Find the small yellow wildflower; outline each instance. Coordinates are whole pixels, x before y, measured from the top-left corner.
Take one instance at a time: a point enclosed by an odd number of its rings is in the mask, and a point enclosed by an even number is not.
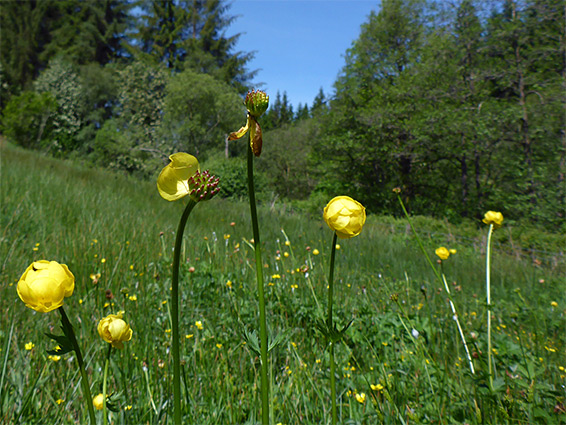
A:
[[[340,250],[341,248],[342,247],[338,244],[336,244],[335,248],[336,250]]]
[[[558,307],[558,303],[554,301],[553,301],[550,303],[553,308],[554,308]]]
[[[132,409],[132,405],[128,405],[123,408],[125,409],[123,410],[128,411]]]
[[[190,339],[193,338],[194,335],[192,334],[188,334],[184,337],[186,337],[186,339]]]
[[[195,326],[196,326],[198,330],[202,330],[203,328],[203,326],[202,321],[197,321],[195,322]]]
[[[447,260],[450,255],[450,253],[448,249],[444,247],[440,247],[435,250],[435,254],[442,260]]]
[[[456,254],[457,252],[457,250],[455,249],[449,249],[449,253],[452,255]]]
[[[224,239],[226,240],[230,239],[230,234],[224,234]]]
[[[25,344],[25,348],[27,351],[31,351],[35,346],[36,345],[32,342],[29,342]]]
[[[221,343],[217,343],[216,346],[219,350],[220,349],[222,348],[222,344]]]
[[[272,279],[279,279],[282,277],[278,274],[274,274],[273,276],[272,274]]]
[[[284,254],[283,254],[285,258],[289,257],[289,253],[288,252],[284,252]]]
[[[53,361],[53,362],[57,362],[60,361],[61,357],[58,355],[49,355],[48,358],[49,359]]]
[[[494,229],[500,228],[504,219],[502,214],[500,212],[488,211],[485,215],[483,220],[482,220],[485,224],[489,225],[493,225]]]
[[[365,393],[361,392],[363,393],[356,394],[355,397],[358,402],[362,404],[365,403],[366,399],[366,397]]]
[[[104,258],[103,259],[102,257],[101,262],[103,265],[106,261],[106,259]]]
[[[129,295],[129,300],[132,301],[137,301],[137,296],[135,295],[131,295],[130,297]]]
[[[375,385],[371,384],[370,386],[373,391],[380,391],[384,389],[383,385],[379,384]]]
[[[94,406],[97,410],[101,410],[103,409],[104,397],[102,393],[99,394],[93,398],[93,402],[92,400]]]
[[[57,401],[56,399],[56,403],[59,405],[63,403],[65,401],[62,399],[58,399]]]
[[[315,249],[312,251],[313,255],[317,256],[315,255],[319,255],[319,253],[320,253],[318,249]]]
[[[232,288],[232,284],[233,284],[231,280],[229,280],[226,282],[226,286],[231,289]]]
[[[129,266],[129,269],[132,270],[134,269],[134,265],[133,264]]]

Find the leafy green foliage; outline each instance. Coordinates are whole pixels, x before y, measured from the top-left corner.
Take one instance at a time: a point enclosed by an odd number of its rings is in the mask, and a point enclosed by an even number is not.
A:
[[[37,149],[49,149],[52,134],[54,131],[54,121],[58,107],[57,101],[51,93],[47,92],[39,94],[35,92],[25,91],[21,95],[12,97],[4,109],[2,117],[2,131],[4,135],[18,144],[26,148]]]
[[[82,123],[82,118],[85,111],[85,104],[83,94],[83,88],[78,74],[71,64],[61,59],[55,59],[45,71],[34,82],[34,88],[39,93],[51,93],[57,101],[58,109],[53,121],[53,130],[56,146],[64,152],[75,150],[74,138],[80,130]]]
[[[245,116],[245,110],[242,105],[242,101],[237,92],[227,84],[208,75],[188,69],[171,77],[163,101],[163,122],[160,129],[160,134],[173,151],[184,151],[194,153],[199,159],[204,160],[209,152],[213,152],[223,148],[219,142],[226,138],[226,135],[240,127]]]

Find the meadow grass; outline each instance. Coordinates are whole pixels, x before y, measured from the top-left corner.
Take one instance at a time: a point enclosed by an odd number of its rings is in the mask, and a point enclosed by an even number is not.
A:
[[[553,252],[542,261],[519,256],[511,232],[504,227],[496,232],[491,275],[495,376],[493,393],[487,388],[485,277],[485,227],[461,228],[427,218],[414,219],[431,256],[440,245],[459,250],[443,265],[477,371],[471,375],[447,297],[403,220],[370,215],[360,237],[338,242],[335,275],[335,317],[342,326],[354,319],[343,343],[336,348],[339,423],[432,423],[501,424],[566,423],[566,341],[564,256]],[[102,317],[122,310],[134,333],[124,350],[114,350],[110,364],[109,391],[119,410],[112,414],[112,424],[164,424],[172,421],[172,368],[169,306],[174,234],[184,204],[161,200],[153,183],[42,156],[5,144],[1,145],[0,288],[0,423],[81,424],[89,422],[72,353],[55,360],[45,354],[55,346],[43,333],[59,331],[57,313],[39,314],[25,307],[16,294],[17,280],[33,260],[45,259],[67,264],[76,278],[75,293],[64,302],[83,351],[93,395],[101,393],[106,344],[99,337],[95,327]],[[183,417],[186,424],[255,424],[260,420],[257,300],[249,207],[246,202],[215,199],[194,208],[185,235],[180,278]],[[328,352],[317,326],[325,316],[326,288],[332,233],[320,217],[307,217],[284,204],[260,205],[258,212],[262,232],[268,320],[271,341],[277,342],[269,353],[273,424],[330,423]],[[552,240],[563,240],[563,236],[549,235]]]

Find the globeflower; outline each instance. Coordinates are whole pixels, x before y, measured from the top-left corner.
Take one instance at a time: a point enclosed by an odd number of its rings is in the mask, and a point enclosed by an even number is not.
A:
[[[500,228],[502,225],[503,220],[503,216],[500,212],[488,211],[485,215],[483,220],[483,224],[484,223],[488,225],[493,225],[495,229]]]
[[[435,250],[435,254],[442,260],[446,260],[450,255],[450,251],[448,249],[444,247],[440,247]]]
[[[158,191],[163,198],[169,201],[174,201],[190,194],[189,179],[195,175],[200,170],[198,160],[193,156],[183,152],[173,154],[168,158],[172,161],[168,165],[164,167],[158,177],[157,183]]]
[[[26,306],[40,312],[46,313],[56,309],[62,306],[64,298],[72,295],[74,288],[75,278],[66,265],[51,261],[41,260],[32,263],[26,270],[21,277],[17,285],[17,291],[20,298]]]
[[[350,238],[360,234],[366,219],[365,207],[361,204],[348,196],[337,196],[330,201],[324,209],[323,217],[328,226],[335,232],[339,238],[344,239]]]
[[[244,101],[248,114],[246,125],[237,131],[230,134],[228,140],[230,141],[239,139],[245,135],[249,130],[250,134],[250,146],[255,156],[259,157],[262,150],[262,131],[257,119],[267,110],[269,103],[269,97],[265,92],[252,90],[251,92],[248,92]]]
[[[194,202],[211,199],[221,189],[218,187],[219,179],[209,173],[208,170],[201,173],[198,161],[194,156],[181,152],[170,156],[171,163],[164,167],[157,179],[157,187],[160,194],[163,198],[169,201],[174,201],[189,195]]]
[[[92,402],[94,406],[97,410],[102,410],[103,408],[104,401],[104,397],[102,393],[101,393],[94,397]]]
[[[98,332],[101,338],[105,341],[112,344],[113,347],[120,349],[124,348],[123,342],[131,340],[133,332],[130,328],[122,319],[124,313],[120,312],[117,315],[111,314],[99,321],[98,328]]]

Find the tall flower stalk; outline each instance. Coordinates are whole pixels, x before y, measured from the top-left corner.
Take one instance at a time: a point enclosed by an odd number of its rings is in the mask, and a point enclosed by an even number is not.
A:
[[[336,250],[337,238],[346,239],[351,238],[360,234],[366,219],[365,209],[360,203],[349,197],[345,196],[339,196],[332,199],[324,209],[323,218],[333,232],[328,283],[328,303],[327,310],[326,327],[322,326],[320,328],[327,338],[329,345],[330,379],[331,406],[332,416],[332,424],[337,425],[336,384],[335,345],[340,341],[351,322],[339,331],[334,324],[333,319],[334,279],[335,256]]]
[[[117,315],[111,314],[101,320],[98,325],[97,329],[100,336],[105,342],[109,343],[105,361],[103,380],[103,391],[102,395],[103,419],[104,425],[107,425],[108,420],[107,409],[107,385],[108,371],[112,347],[119,349],[123,349],[123,342],[131,340],[133,332],[130,327],[122,318],[124,313],[120,311]]]
[[[493,230],[502,226],[503,216],[500,212],[488,211],[485,215],[483,221],[484,223],[489,225],[488,235],[486,245],[486,291],[487,313],[487,332],[488,346],[487,350],[488,362],[488,376],[490,389],[493,390],[493,378],[492,355],[491,330],[491,310],[490,279],[490,268],[491,246],[491,241]]]
[[[331,252],[330,266],[328,282],[328,296],[327,321],[327,329],[333,329],[333,306],[334,288],[333,284],[334,278],[334,271],[335,257],[337,238],[337,234],[334,232],[332,241]],[[329,338],[329,351],[330,373],[331,413],[332,411],[332,424],[336,424],[337,422],[336,388],[335,369],[335,361],[334,354],[336,342],[331,338]]]
[[[26,306],[38,312],[46,313],[58,309],[61,316],[61,327],[64,335],[45,334],[58,343],[58,348],[47,352],[53,355],[62,355],[71,351],[75,352],[81,378],[81,383],[91,425],[96,424],[90,389],[82,355],[75,333],[63,306],[64,299],[71,296],[74,290],[75,282],[74,276],[66,265],[53,261],[40,260],[32,263],[22,275],[17,285],[17,293]]]
[[[198,202],[211,199],[219,191],[218,179],[207,172],[200,173],[198,161],[195,157],[186,153],[177,153],[170,156],[171,163],[162,170],[158,178],[157,185],[160,196],[169,201],[174,201],[189,195],[190,199],[182,214],[177,230],[174,249],[171,291],[172,350],[173,362],[173,373],[174,421],[175,425],[180,425],[182,421],[180,375],[180,342],[179,319],[179,279],[180,257],[184,230],[191,212]]]
[[[444,286],[449,298],[449,301],[453,315],[453,317],[456,322],[459,333],[465,350],[469,365],[471,373],[475,375],[475,371],[472,359],[469,350],[459,319],[455,304],[454,304],[449,286],[448,286],[444,272],[443,263],[449,256],[452,252],[450,251],[456,252],[455,250],[449,250],[445,249],[447,248],[442,247],[438,249],[437,248],[436,253],[440,259],[441,271],[442,279]]]
[[[432,261],[419,236],[414,227],[409,215],[401,198],[400,193],[401,192],[400,188],[392,189],[397,196],[397,197],[401,207],[417,241],[417,242],[427,261],[440,283],[445,286],[449,301],[457,326],[463,345],[465,349],[471,373],[475,375],[475,371],[473,363],[465,337],[459,319],[455,305],[453,301],[452,296],[445,277],[444,273],[439,273]],[[442,247],[434,251],[441,261],[445,260],[449,257],[450,253],[448,249]]]
[[[263,267],[256,203],[253,168],[254,156],[260,157],[262,149],[262,133],[261,128],[257,120],[268,108],[269,98],[264,92],[251,90],[247,95],[244,101],[248,113],[246,125],[230,135],[229,140],[239,139],[249,132],[250,142],[247,149],[247,167],[248,185],[250,209],[253,232],[256,269],[256,276],[259,308],[260,340],[260,356],[261,368],[260,372],[261,386],[261,413],[263,425],[269,425],[269,392],[268,367],[268,343],[264,288]]]

